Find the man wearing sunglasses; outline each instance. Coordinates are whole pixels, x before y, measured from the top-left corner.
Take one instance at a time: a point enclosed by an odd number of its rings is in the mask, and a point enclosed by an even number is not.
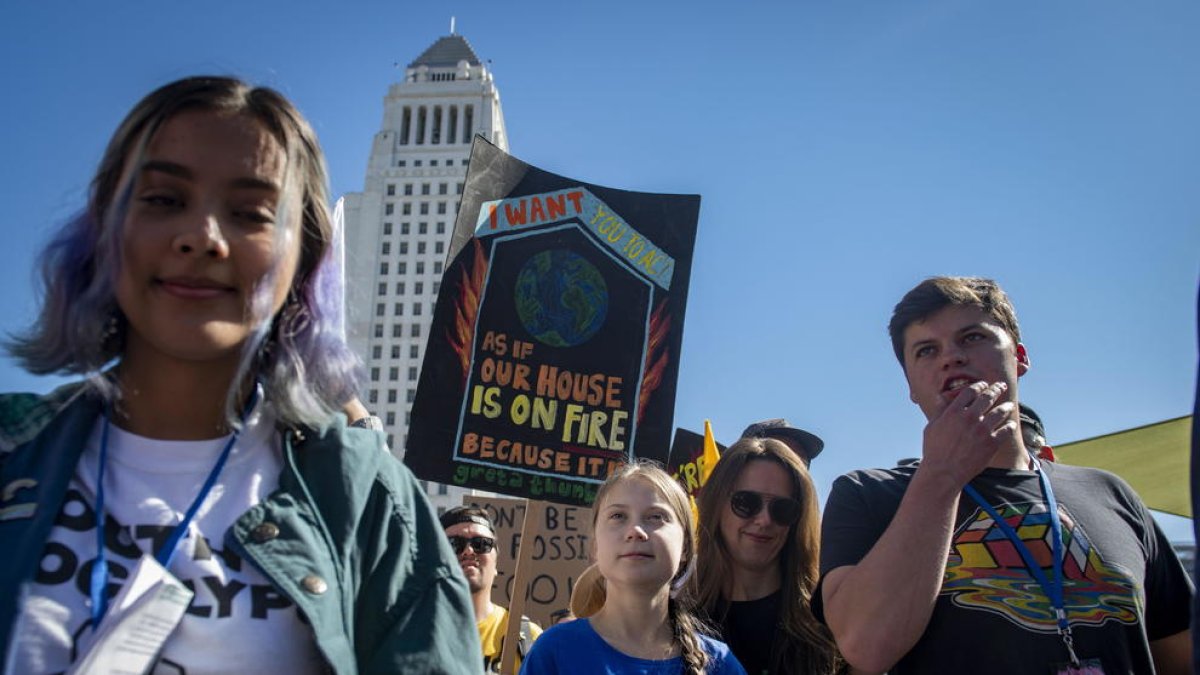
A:
[[[500,673],[503,640],[508,628],[508,610],[492,602],[492,592],[497,570],[497,553],[495,529],[487,512],[481,508],[461,506],[447,510],[439,519],[455,553],[470,590],[482,647],[485,673]],[[518,667],[533,641],[541,634],[542,628],[522,615],[518,646]]]
[[[1017,382],[1032,366],[1009,298],[993,280],[968,277],[935,277],[918,284],[896,306],[888,329],[912,399],[926,416],[921,462],[853,472],[836,480],[826,505],[822,531],[821,576],[814,612],[824,617],[848,663],[864,673],[1034,673],[1097,675],[1120,673],[1188,673],[1190,662],[1190,581],[1164,534],[1134,491],[1115,475],[1088,468],[1040,461],[1021,436]]]

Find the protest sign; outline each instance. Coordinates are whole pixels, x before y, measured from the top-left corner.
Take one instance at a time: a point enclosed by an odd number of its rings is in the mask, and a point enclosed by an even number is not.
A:
[[[520,531],[526,508],[526,500],[499,497],[467,496],[463,498],[463,504],[486,509],[494,524],[497,544],[497,574],[492,592],[492,602],[506,608],[511,606],[514,592],[513,580],[522,540],[532,541],[531,568],[526,575],[529,582],[524,614],[543,627],[551,625],[551,612],[568,607],[575,581],[589,564],[592,510],[585,507],[543,504],[541,518],[528,524],[530,530],[523,539]]]
[[[405,460],[422,479],[565,504],[590,505],[600,484],[614,467],[634,457],[668,460],[683,322],[699,203],[699,196],[634,193],[583,183],[534,168],[476,138],[411,417]]]
[[[698,499],[704,470],[704,435],[678,427],[671,447],[670,460],[667,465],[667,470],[681,485],[690,496]],[[723,455],[726,449],[724,445],[717,443],[718,452]]]

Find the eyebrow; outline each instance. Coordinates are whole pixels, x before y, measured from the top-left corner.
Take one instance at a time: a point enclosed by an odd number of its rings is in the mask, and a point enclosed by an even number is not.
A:
[[[141,172],[157,172],[187,180],[195,180],[195,174],[187,167],[177,163],[163,160],[148,160],[141,165]],[[263,190],[278,193],[281,187],[272,181],[250,176],[235,178],[231,183],[231,187]]]
[[[986,325],[984,322],[976,322],[955,330],[954,335],[959,336],[972,330],[981,329]],[[909,345],[909,352],[913,352],[920,347],[927,345],[935,344],[937,341],[931,338],[917,341]]]

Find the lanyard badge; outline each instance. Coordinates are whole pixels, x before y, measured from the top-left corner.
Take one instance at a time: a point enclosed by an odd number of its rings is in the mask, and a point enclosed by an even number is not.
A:
[[[993,520],[1017,550],[1030,573],[1046,593],[1054,611],[1059,635],[1065,645],[1070,662],[1054,666],[1052,672],[1058,675],[1103,675],[1103,670],[1098,659],[1080,660],[1076,653],[1064,598],[1063,543],[1061,524],[1056,501],[1049,479],[1038,460],[1031,457],[1034,470],[1038,476],[1048,511],[1052,537],[1052,557],[1051,570],[1052,576],[1048,578],[1016,531],[983,497],[971,484],[964,486],[964,490]]]
[[[107,610],[108,600],[106,589],[108,578],[107,554],[104,539],[105,503],[104,477],[107,460],[108,438],[111,414],[105,410],[100,442],[95,507],[96,520],[97,556],[91,571],[90,589],[92,627],[98,627]],[[164,569],[169,568],[181,541],[187,533],[192,521],[216,482],[247,419],[261,397],[261,385],[257,384],[243,412],[239,426],[231,435],[195,499],[155,556],[157,563]]]

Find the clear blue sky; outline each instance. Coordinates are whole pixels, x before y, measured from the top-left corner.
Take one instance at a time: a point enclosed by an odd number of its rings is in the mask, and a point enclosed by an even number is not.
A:
[[[0,26],[0,203],[0,229],[8,238],[0,250],[0,331],[26,326],[34,310],[32,258],[53,226],[80,206],[105,140],[130,106],[154,86],[200,72],[232,73],[284,90],[311,119],[329,156],[334,194],[359,190],[387,88],[408,62],[449,29],[449,16],[492,69],[499,84],[514,155],[553,171],[624,189],[700,193],[703,197],[675,423],[696,430],[710,417],[720,440],[731,441],[750,420],[782,415],[824,437],[828,448],[813,468],[822,492],[845,470],[919,454],[924,421],[909,397],[884,329],[893,303],[921,278],[938,273],[993,275],[1014,297],[1034,367],[1021,383],[1021,398],[1041,411],[1053,442],[1077,440],[1189,413],[1196,368],[1196,298],[1200,232],[1200,5],[1191,0],[1138,3],[1098,0],[1045,3],[925,2],[523,2],[69,2],[11,3]],[[33,378],[0,360],[0,390],[47,390],[55,381]]]

